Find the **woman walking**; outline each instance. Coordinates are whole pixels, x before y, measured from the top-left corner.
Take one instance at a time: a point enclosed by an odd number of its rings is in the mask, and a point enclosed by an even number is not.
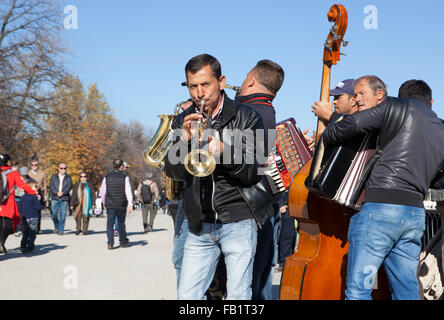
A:
[[[0,201],[1,202],[0,209],[0,253],[6,254],[7,252],[5,245],[6,240],[9,235],[15,232],[17,226],[20,221],[20,217],[15,199],[15,186],[23,189],[25,193],[36,195],[40,201],[40,196],[27,184],[24,181],[18,172],[12,169],[10,156],[6,154],[0,154],[0,170],[2,177],[2,183],[7,187],[3,190]]]
[[[78,235],[82,232],[85,236],[88,231],[89,221],[91,214],[90,208],[95,208],[95,201],[96,199],[94,187],[87,182],[87,176],[85,172],[80,173],[80,181],[74,185],[70,206],[73,211],[74,209],[74,217],[76,221],[76,230],[75,234]]]

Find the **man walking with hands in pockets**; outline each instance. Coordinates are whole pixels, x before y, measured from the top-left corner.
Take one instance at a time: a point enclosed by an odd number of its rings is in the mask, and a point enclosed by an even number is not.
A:
[[[114,245],[114,240],[113,227],[116,215],[118,220],[119,230],[119,237],[120,247],[126,247],[130,241],[127,237],[125,223],[126,213],[132,213],[133,203],[133,197],[129,177],[122,173],[124,166],[122,159],[114,159],[113,164],[114,170],[103,179],[100,190],[100,193],[103,205],[106,209],[107,215],[107,228],[108,250],[112,250]]]

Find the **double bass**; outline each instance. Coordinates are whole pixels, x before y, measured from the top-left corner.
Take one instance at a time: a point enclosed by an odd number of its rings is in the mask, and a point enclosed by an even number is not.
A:
[[[280,300],[337,300],[345,298],[345,293],[348,247],[347,234],[351,215],[356,212],[351,209],[311,193],[304,184],[310,170],[312,159],[299,170],[294,178],[289,189],[288,207],[290,216],[297,218],[299,229],[299,240],[294,254],[286,259],[281,279]],[[330,9],[327,15],[329,21],[334,23],[330,30],[324,46],[322,79],[320,101],[329,102],[330,89],[331,67],[340,60],[340,49],[348,24],[348,17],[346,9],[343,5],[334,4]],[[378,275],[373,292],[373,298],[388,298],[388,288],[383,276]],[[324,129],[326,124],[318,119],[316,136],[318,141]]]

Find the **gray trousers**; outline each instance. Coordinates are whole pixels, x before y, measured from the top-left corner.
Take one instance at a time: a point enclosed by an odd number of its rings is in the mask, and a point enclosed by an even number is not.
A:
[[[155,217],[157,212],[157,209],[155,204],[142,204],[142,217],[144,230],[147,231],[149,228],[152,231],[153,226]]]

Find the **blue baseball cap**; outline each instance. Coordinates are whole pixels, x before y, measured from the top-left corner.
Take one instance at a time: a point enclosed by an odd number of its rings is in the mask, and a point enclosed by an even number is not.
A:
[[[336,87],[332,90],[330,91],[330,95],[333,96],[337,96],[341,95],[346,94],[354,95],[354,88],[355,80],[353,79],[347,79],[338,83]]]

